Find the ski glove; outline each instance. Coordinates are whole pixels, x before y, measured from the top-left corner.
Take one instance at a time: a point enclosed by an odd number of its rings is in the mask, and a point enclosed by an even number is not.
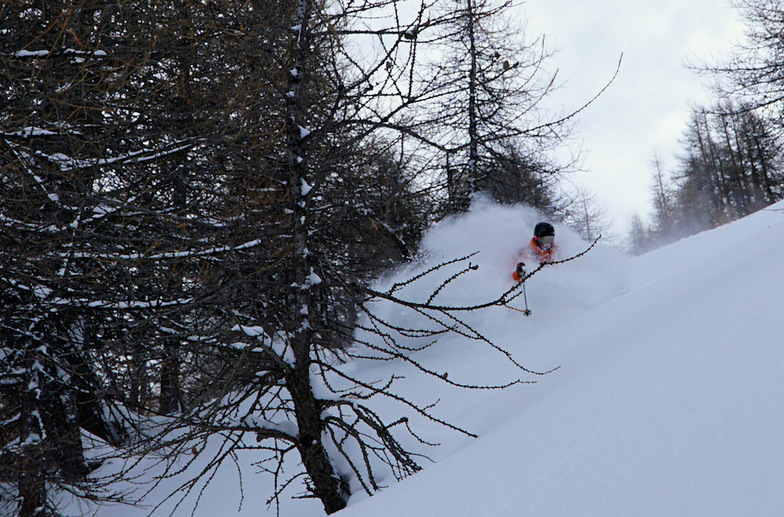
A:
[[[521,262],[517,264],[516,269],[512,276],[513,276],[514,280],[518,282],[522,281],[525,276],[525,272],[524,268],[525,264]]]

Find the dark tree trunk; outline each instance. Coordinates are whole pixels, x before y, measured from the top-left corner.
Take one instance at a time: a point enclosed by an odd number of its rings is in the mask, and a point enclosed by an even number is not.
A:
[[[164,344],[163,353],[164,357],[160,372],[160,413],[168,415],[178,412],[181,408],[180,379],[180,363],[179,354],[176,343],[168,342]]]
[[[20,397],[20,408],[19,419],[20,441],[24,444],[21,448],[21,456],[16,466],[18,470],[18,483],[19,517],[43,517],[47,497],[40,448],[40,438],[42,434],[41,419],[35,416],[40,414],[40,409],[38,401],[34,396],[34,392],[30,390],[22,393]],[[28,386],[37,385],[37,379],[27,378]],[[31,374],[37,377],[37,372]]]
[[[300,350],[304,353],[299,355],[297,365],[291,371],[287,380],[295,410],[299,432],[297,446],[304,467],[312,484],[311,488],[313,495],[321,500],[327,514],[332,514],[346,507],[346,501],[340,478],[335,472],[322,441],[324,428],[321,416],[323,407],[315,397],[310,384],[309,363],[308,356],[310,352],[308,343],[300,342]],[[310,334],[307,330],[303,334]]]
[[[25,458],[20,462],[19,467],[20,468],[18,485],[19,499],[19,517],[45,517],[46,490],[44,480],[40,470],[40,465],[34,458]]]

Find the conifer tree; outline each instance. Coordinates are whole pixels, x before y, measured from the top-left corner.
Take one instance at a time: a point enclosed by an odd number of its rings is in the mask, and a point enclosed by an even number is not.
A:
[[[445,168],[449,211],[462,211],[467,208],[472,194],[483,190],[502,202],[525,202],[540,209],[552,210],[550,191],[543,199],[539,193],[548,190],[554,176],[562,169],[548,155],[549,150],[570,133],[570,116],[559,117],[545,111],[543,103],[556,89],[556,74],[548,71],[546,64],[550,55],[543,38],[529,39],[525,27],[513,14],[514,3],[510,0],[461,0],[440,5],[445,11],[440,25],[434,51],[437,61],[431,65],[432,81],[437,92],[432,103],[432,127],[442,148],[442,159]]]
[[[394,390],[394,378],[379,386],[344,372],[341,362],[355,357],[404,361],[426,375],[441,375],[418,364],[411,354],[430,345],[409,345],[409,335],[431,339],[453,330],[515,360],[461,320],[466,311],[506,304],[520,293],[518,285],[475,307],[447,307],[434,302],[442,287],[473,271],[469,257],[438,266],[424,275],[446,275],[429,300],[406,300],[397,290],[373,291],[369,282],[385,268],[413,255],[435,198],[410,166],[406,138],[439,148],[411,113],[426,101],[450,92],[413,81],[420,37],[443,20],[427,17],[428,2],[406,22],[395,0],[348,2],[255,0],[80,2],[28,0],[4,3],[0,11],[0,90],[8,104],[0,115],[0,318],[0,355],[3,477],[15,483],[14,510],[22,517],[55,515],[58,487],[87,497],[99,495],[82,436],[88,431],[120,452],[147,454],[164,447],[172,469],[181,455],[206,454],[205,441],[222,438],[226,447],[182,487],[185,495],[237,450],[251,448],[273,459],[270,471],[282,490],[299,478],[330,514],[344,508],[351,480],[370,494],[379,489],[378,470],[402,477],[421,468],[396,435],[407,430],[405,420],[386,421],[365,401],[384,396],[435,422],[471,434],[439,419],[430,408],[402,399]],[[402,329],[375,316],[369,308],[380,299],[425,316],[436,328]],[[367,34],[379,53],[359,59],[346,39]],[[364,30],[351,23],[391,10],[390,25]],[[280,466],[291,455],[300,469],[286,479]],[[530,127],[511,131],[518,136],[538,131]],[[501,76],[508,67],[493,60]]]

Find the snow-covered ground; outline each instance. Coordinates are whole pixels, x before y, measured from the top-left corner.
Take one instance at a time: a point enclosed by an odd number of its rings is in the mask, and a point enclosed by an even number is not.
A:
[[[500,391],[468,391],[446,386],[436,378],[414,375],[404,364],[352,365],[355,374],[375,378],[408,373],[397,390],[422,403],[441,399],[434,413],[480,436],[472,439],[426,422],[415,422],[424,439],[442,442],[440,447],[422,450],[436,462],[423,462],[425,470],[398,483],[386,479],[390,486],[371,498],[358,493],[339,517],[462,516],[784,516],[784,202],[743,219],[633,259],[600,245],[580,259],[543,270],[526,283],[532,317],[502,307],[468,319],[527,368],[538,371],[557,370],[544,376],[526,375],[521,379],[537,381]],[[469,214],[440,224],[426,237],[427,260],[380,283],[381,288],[444,259],[480,252],[470,260],[480,268],[438,296],[445,303],[469,303],[489,300],[512,285],[510,276],[518,250],[526,244],[538,216],[522,208],[479,203]],[[499,383],[518,378],[521,373],[483,344],[446,336],[417,360],[457,381]],[[195,516],[236,515],[240,491],[236,467],[227,465],[205,490]],[[266,514],[267,484],[249,468],[243,473],[243,516]],[[285,501],[281,510],[283,517],[309,517],[324,514],[317,501]],[[564,227],[556,230],[562,258],[583,251],[588,245]],[[150,509],[107,507],[97,512],[98,517],[142,516]],[[406,313],[382,304],[376,310],[402,324],[408,322]],[[432,286],[424,282],[400,293],[411,298],[423,297]],[[402,409],[379,402],[379,411],[392,416]],[[175,515],[189,516],[193,506],[185,504]],[[513,304],[522,309],[525,300],[518,298]]]

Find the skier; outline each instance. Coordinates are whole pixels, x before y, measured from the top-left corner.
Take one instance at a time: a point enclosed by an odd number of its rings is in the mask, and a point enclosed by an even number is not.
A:
[[[553,261],[556,248],[554,241],[555,231],[553,226],[549,223],[545,222],[540,222],[535,225],[534,231],[534,235],[530,242],[530,249],[526,251],[521,259],[517,264],[513,277],[515,281],[520,282],[524,276],[525,259],[535,260],[541,264]]]

